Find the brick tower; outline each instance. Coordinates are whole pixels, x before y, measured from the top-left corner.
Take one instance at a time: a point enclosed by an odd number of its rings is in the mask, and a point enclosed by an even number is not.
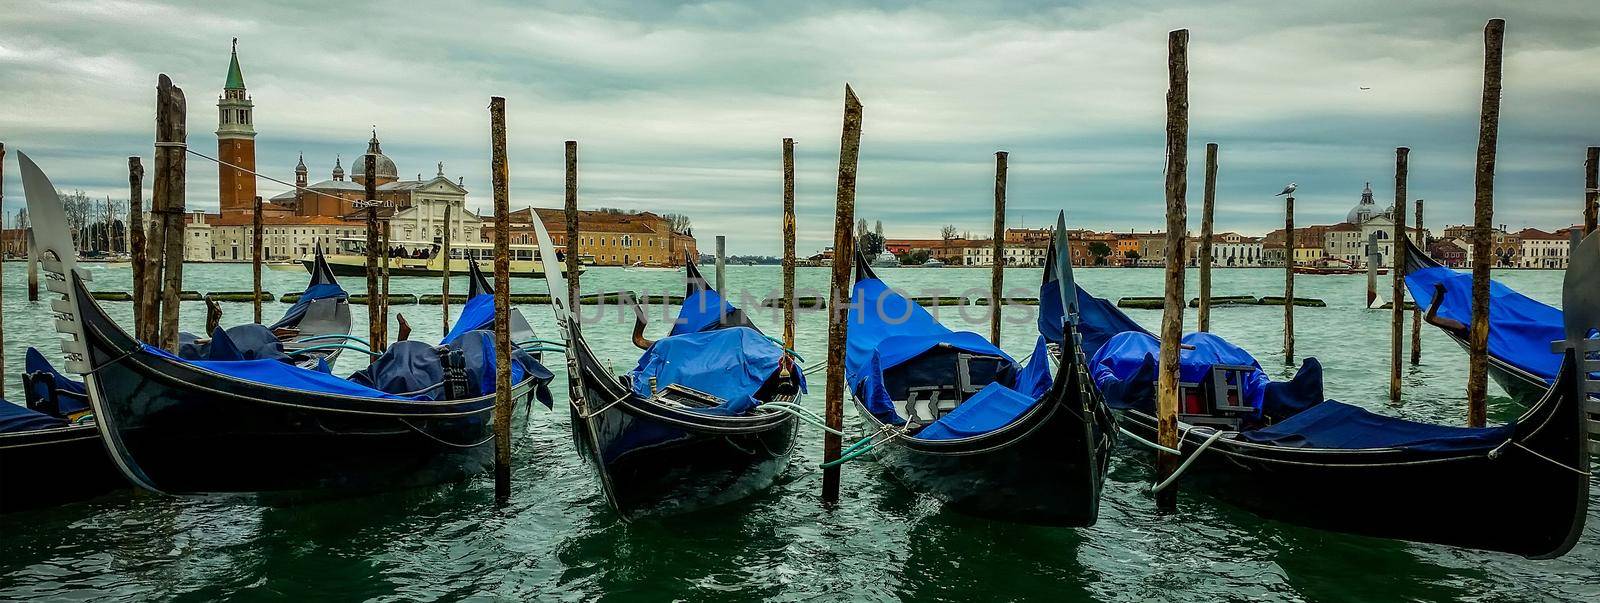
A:
[[[223,93],[219,98],[219,126],[217,130],[219,158],[224,162],[252,171],[256,169],[254,140],[256,133],[253,127],[253,104],[248,96],[237,56],[237,40],[235,37],[229,69]],[[256,194],[256,182],[253,174],[242,172],[227,165],[219,165],[219,206],[222,214],[250,214]]]

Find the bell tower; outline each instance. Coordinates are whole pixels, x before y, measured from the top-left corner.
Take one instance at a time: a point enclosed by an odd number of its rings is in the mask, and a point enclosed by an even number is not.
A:
[[[217,130],[219,158],[225,163],[254,172],[256,168],[254,140],[256,133],[253,126],[253,104],[247,93],[237,55],[237,38],[234,38],[231,60],[223,92],[218,101],[219,125]],[[222,214],[250,214],[256,190],[255,176],[226,165],[219,165],[219,206]]]

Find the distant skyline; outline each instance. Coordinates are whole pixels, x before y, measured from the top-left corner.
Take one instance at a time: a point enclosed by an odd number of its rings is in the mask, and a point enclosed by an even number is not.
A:
[[[849,81],[865,105],[856,217],[882,221],[890,238],[934,238],[943,224],[986,235],[991,221],[994,150],[1009,150],[1009,225],[1044,227],[1064,208],[1072,228],[1146,231],[1164,228],[1163,170],[1166,32],[1191,29],[1190,228],[1198,232],[1205,142],[1221,144],[1216,230],[1259,235],[1281,226],[1283,184],[1297,182],[1297,224],[1340,221],[1370,180],[1380,207],[1392,203],[1394,146],[1411,146],[1409,197],[1426,199],[1429,228],[1470,222],[1483,53],[1482,26],[1492,16],[1508,19],[1495,222],[1512,228],[1561,228],[1580,219],[1583,147],[1600,144],[1599,12],[1582,0],[1555,0],[1487,8],[1448,0],[1354,0],[1330,5],[1260,1],[1167,2],[809,3],[468,2],[458,6],[392,0],[362,15],[360,7],[307,2],[261,4],[64,1],[6,3],[0,38],[0,141],[35,158],[61,188],[126,198],[126,156],[150,158],[156,74],[168,73],[187,95],[189,144],[210,156],[216,149],[216,101],[227,72],[229,40],[238,36],[242,70],[255,106],[258,168],[287,182],[302,151],[313,181],[326,177],[340,154],[348,171],[375,126],[402,178],[433,175],[440,160],[451,177],[463,176],[474,208],[490,206],[487,99],[507,96],[513,207],[561,205],[563,140],[579,141],[581,206],[688,213],[702,242],[726,233],[733,255],[779,254],[780,138],[797,138],[798,249],[803,255],[830,245],[843,86]],[[188,207],[216,210],[216,166],[190,157]],[[24,204],[13,154],[5,161],[5,211]],[[261,180],[260,193],[268,198],[287,187]]]

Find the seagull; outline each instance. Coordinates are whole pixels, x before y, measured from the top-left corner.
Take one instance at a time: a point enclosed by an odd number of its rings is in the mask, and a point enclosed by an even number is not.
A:
[[[1370,87],[1363,86],[1358,88],[1363,91],[1368,91],[1372,89],[1371,87]]]
[[[1280,193],[1274,196],[1282,196],[1294,193],[1297,188],[1297,183],[1290,182]]]

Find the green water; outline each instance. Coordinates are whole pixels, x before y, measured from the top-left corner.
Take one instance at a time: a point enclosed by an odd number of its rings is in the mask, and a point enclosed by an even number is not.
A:
[[[893,485],[869,462],[845,466],[843,501],[831,511],[819,503],[820,433],[807,429],[792,466],[771,491],[746,501],[687,516],[624,525],[609,511],[589,471],[574,454],[559,386],[556,413],[538,408],[516,439],[513,500],[506,509],[494,506],[490,479],[284,509],[227,500],[120,494],[66,507],[0,517],[0,600],[107,599],[222,599],[383,600],[483,599],[660,601],[1093,600],[1473,601],[1600,600],[1600,490],[1592,490],[1588,528],[1577,548],[1562,559],[1546,561],[1326,533],[1259,519],[1190,490],[1181,494],[1178,514],[1159,516],[1145,494],[1150,469],[1140,456],[1119,452],[1107,484],[1099,524],[1089,529],[1047,529],[969,519]],[[1405,373],[1405,404],[1387,405],[1388,312],[1363,310],[1365,278],[1358,276],[1299,277],[1297,295],[1327,300],[1328,308],[1297,308],[1297,351],[1324,361],[1328,396],[1413,419],[1461,425],[1464,414],[1465,355],[1431,327],[1423,331],[1423,364]],[[45,307],[23,300],[21,263],[5,265],[5,356],[14,375],[29,344],[58,359]],[[1274,376],[1284,376],[1279,306],[1215,309],[1212,329],[1252,351]],[[986,287],[988,271],[897,269],[880,274],[893,285],[921,295]],[[682,292],[681,272],[595,269],[584,276],[584,291]],[[1106,297],[1161,294],[1161,273],[1155,270],[1103,269],[1077,272],[1084,287]],[[621,371],[638,355],[625,340],[629,325],[611,308],[587,330],[591,343]],[[1215,294],[1281,294],[1281,271],[1236,269],[1217,272]],[[192,265],[186,272],[185,288],[206,291],[249,289],[248,266]],[[777,267],[730,267],[727,289],[763,298],[779,284]],[[1559,302],[1559,272],[1510,272],[1497,276],[1535,299]],[[1002,343],[1020,357],[1034,341],[1031,308],[1010,308]],[[799,320],[799,351],[812,361],[822,358],[826,335],[822,314],[808,311]],[[442,334],[438,306],[398,306],[423,341]],[[90,265],[96,289],[126,290],[129,271]],[[266,289],[279,293],[303,288],[304,273],[267,271]],[[799,285],[825,295],[827,269],[801,269]],[[403,279],[391,285],[394,292],[438,292],[434,279]],[[1035,289],[1039,271],[1008,271],[1007,287]],[[1493,417],[1505,421],[1517,412],[1491,383]],[[552,322],[547,307],[529,306],[523,312],[548,335]],[[249,304],[225,304],[225,325],[249,319]],[[199,329],[204,306],[187,303],[184,326]],[[107,303],[112,315],[128,324],[131,304]],[[1159,310],[1129,312],[1146,326],[1157,326]],[[516,292],[545,292],[542,281],[517,280]],[[776,334],[778,316],[759,310],[756,320]],[[821,411],[820,376],[805,404]],[[1481,509],[1484,523],[1518,509]],[[974,311],[969,329],[986,332],[986,318]],[[8,399],[21,399],[16,377],[6,380]],[[940,314],[953,327],[962,320],[952,307]],[[649,337],[665,331],[658,308]],[[288,306],[274,303],[265,310],[270,319]],[[365,329],[364,309],[356,308],[357,331]],[[364,283],[346,278],[346,287],[357,292]],[[465,292],[466,280],[458,277],[451,290]],[[355,369],[347,357],[338,372]]]

